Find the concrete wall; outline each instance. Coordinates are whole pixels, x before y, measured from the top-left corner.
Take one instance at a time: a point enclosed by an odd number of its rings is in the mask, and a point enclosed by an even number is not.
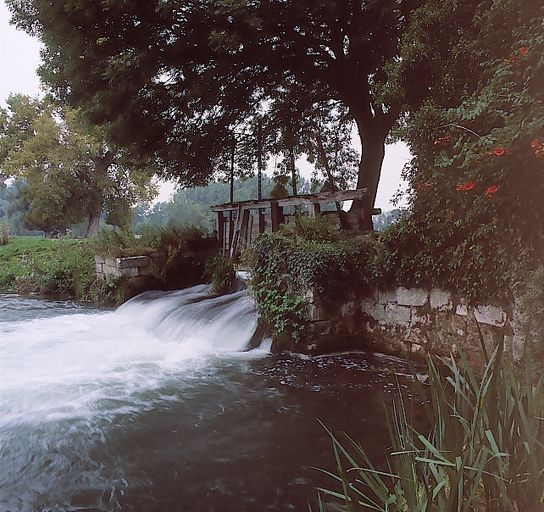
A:
[[[514,307],[501,306],[496,304],[485,304],[469,306],[464,299],[444,290],[400,287],[392,290],[377,291],[367,298],[348,297],[341,304],[329,305],[323,304],[312,292],[308,293],[309,306],[308,318],[313,335],[304,352],[320,352],[330,350],[332,344],[349,338],[351,347],[369,349],[402,355],[415,354],[422,357],[427,353],[447,355],[461,348],[471,363],[478,365],[484,360],[482,344],[490,354],[504,335],[505,347],[515,358],[520,356],[522,347],[519,323]]]

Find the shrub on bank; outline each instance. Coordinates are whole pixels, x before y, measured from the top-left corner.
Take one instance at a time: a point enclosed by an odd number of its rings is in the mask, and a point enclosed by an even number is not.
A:
[[[236,274],[232,260],[221,252],[218,252],[207,261],[205,267],[205,276],[208,282],[210,282],[213,292],[217,294],[223,294],[232,290],[236,279]]]
[[[0,249],[0,291],[7,292],[35,293],[48,296],[74,299],[85,302],[91,302],[100,304],[116,302],[116,283],[96,280],[94,257],[94,252],[88,241],[46,239],[39,237],[16,237]]]
[[[246,261],[252,272],[251,289],[262,317],[270,326],[274,334],[290,336],[297,341],[304,335],[306,310],[308,306],[307,292],[311,287],[320,295],[321,300],[333,302],[346,297],[351,292],[361,293],[376,287],[378,282],[383,282],[383,250],[381,242],[372,235],[349,236],[334,230],[322,219],[313,220],[306,217],[299,217],[291,224],[283,225],[277,233],[266,233],[258,238],[246,256]]]
[[[210,239],[210,234],[203,229],[193,226],[184,226],[182,227],[147,227],[136,233],[126,230],[112,228],[102,230],[93,241],[93,248],[97,254],[114,258],[144,255],[153,252],[161,250],[173,255],[184,247],[189,240],[193,244],[204,243]]]

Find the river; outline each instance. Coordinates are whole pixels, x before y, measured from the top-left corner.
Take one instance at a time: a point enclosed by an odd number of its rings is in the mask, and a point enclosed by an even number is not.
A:
[[[269,355],[266,339],[258,349],[247,350],[255,328],[255,309],[245,291],[209,300],[204,285],[182,291],[146,293],[114,311],[98,311],[74,304],[0,294],[0,512],[39,511],[172,511],[241,512],[307,510],[307,502],[315,499],[315,486],[332,483],[314,468],[333,468],[330,442],[318,419],[332,428],[347,431],[367,447],[372,457],[380,460],[387,443],[382,401],[397,391],[397,375],[408,371],[401,360],[378,355],[355,353],[311,358]]]

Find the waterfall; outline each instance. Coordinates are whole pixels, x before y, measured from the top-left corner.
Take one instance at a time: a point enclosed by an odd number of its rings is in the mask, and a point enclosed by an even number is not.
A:
[[[208,364],[213,357],[259,357],[268,353],[270,341],[263,341],[260,347],[250,351],[257,324],[255,307],[246,290],[215,297],[210,295],[208,286],[200,285],[188,289],[170,292],[147,292],[129,301],[114,311],[69,314],[32,320],[0,322],[0,427],[12,424],[76,417],[102,415],[110,416],[140,403],[141,393],[160,388],[172,376]]]

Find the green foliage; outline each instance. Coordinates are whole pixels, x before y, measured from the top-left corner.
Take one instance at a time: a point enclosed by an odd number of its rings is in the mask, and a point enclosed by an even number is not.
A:
[[[376,282],[382,277],[381,270],[380,242],[369,236],[353,236],[345,237],[339,232],[332,229],[324,219],[313,220],[306,217],[295,217],[294,221],[285,225],[276,233],[266,233],[257,239],[247,256],[247,262],[252,271],[251,289],[262,317],[268,322],[276,336],[287,336],[297,341],[312,333],[307,332],[306,312],[309,304],[307,294],[311,288],[324,303],[333,303],[351,292],[363,293],[374,287]]]
[[[0,247],[0,291],[16,291],[22,293],[36,293],[49,296],[71,298],[85,302],[91,302],[97,304],[118,303],[120,299],[118,295],[118,283],[113,281],[104,282],[97,280],[95,270],[94,252],[87,242],[71,240],[54,240],[37,237],[14,237],[7,245]]]
[[[428,361],[429,384],[421,392],[431,429],[419,431],[410,420],[402,402],[397,400],[392,412],[386,411],[390,425],[391,448],[387,451],[387,468],[373,466],[361,445],[348,437],[342,442],[330,431],[336,463],[336,474],[326,473],[335,480],[336,489],[320,489],[320,510],[329,510],[322,498],[341,500],[350,512],[369,510],[388,512],[508,512],[520,511],[539,512],[544,505],[544,421],[544,390],[542,376],[535,385],[530,371],[518,373],[510,362],[503,360],[497,348],[480,378],[473,372],[465,360],[460,367],[454,358],[442,361],[443,365],[437,366],[432,360]]]
[[[213,292],[217,294],[223,294],[232,290],[236,279],[236,274],[232,260],[221,252],[218,252],[207,261],[205,268],[205,275],[207,279],[211,284]]]
[[[181,227],[156,227],[146,226],[137,233],[117,228],[110,228],[101,230],[98,235],[92,242],[92,246],[96,253],[103,256],[116,257],[124,257],[142,255],[158,251],[162,251],[172,256],[187,247],[189,241],[195,244],[209,240],[210,236],[207,231],[195,226],[188,225]]]
[[[507,296],[520,279],[539,265],[544,246],[542,199],[544,195],[543,107],[544,45],[542,6],[500,0],[493,2],[478,2],[476,16],[459,27],[460,39],[444,58],[444,73],[437,75],[431,95],[422,107],[413,111],[401,135],[409,143],[414,158],[405,173],[412,186],[411,209],[403,224],[395,227],[390,234],[396,264],[405,278],[412,275],[414,283],[434,280],[452,290],[459,290],[471,298],[487,296]]]
[[[88,124],[83,118],[80,112],[72,109],[55,107],[46,101],[39,101],[19,95],[10,97],[7,102],[8,108],[1,115],[3,121],[0,125],[0,163],[3,173],[24,180],[24,186],[19,189],[20,195],[26,203],[25,219],[35,226],[46,231],[63,228],[84,221],[88,222],[88,235],[95,235],[102,212],[107,213],[109,222],[119,225],[128,225],[130,206],[138,200],[147,199],[154,190],[150,184],[151,172],[134,161],[128,162],[124,154],[105,142],[103,131]]]
[[[360,186],[370,187],[365,207],[372,206],[380,174],[385,138],[410,106],[418,103],[435,75],[440,72],[441,54],[447,54],[449,38],[424,38],[425,31],[443,19],[424,8],[429,4],[443,4],[444,34],[451,25],[451,12],[465,11],[469,20],[474,12],[456,1],[392,0],[341,2],[299,0],[293,3],[278,0],[195,2],[139,2],[128,4],[102,3],[91,6],[76,1],[8,0],[15,24],[43,40],[45,61],[40,74],[56,96],[84,109],[92,119],[109,127],[111,138],[139,155],[144,154],[158,160],[164,172],[185,184],[202,185],[229,166],[234,132],[251,133],[241,141],[247,150],[237,160],[247,160],[235,169],[238,174],[254,168],[259,146],[267,146],[259,135],[261,123],[271,143],[278,142],[286,165],[293,167],[289,157],[304,151],[329,180],[348,181],[358,172]],[[360,171],[353,164],[356,157],[350,145],[351,129],[356,122],[364,149]],[[451,29],[451,39],[458,33]]]

